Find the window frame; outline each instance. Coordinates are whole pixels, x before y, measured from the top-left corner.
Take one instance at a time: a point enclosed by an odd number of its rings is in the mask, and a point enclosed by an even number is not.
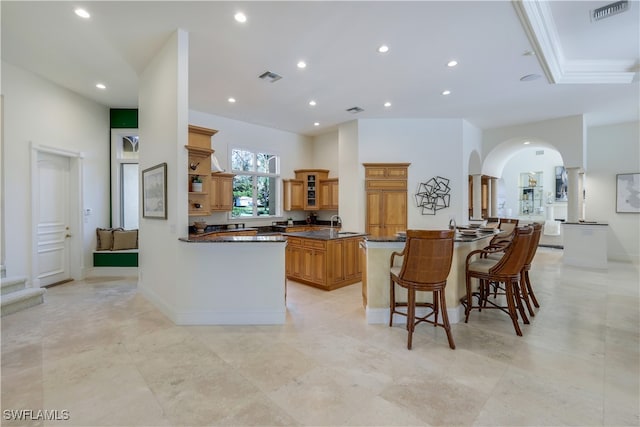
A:
[[[122,137],[131,136],[139,137],[139,130],[136,128],[113,128],[111,131],[111,165],[110,169],[111,181],[110,195],[111,211],[111,227],[121,227],[123,223],[123,213],[122,172],[123,174],[122,164],[139,164],[139,148],[137,158],[126,159],[120,158],[120,145]],[[138,220],[140,217],[139,184],[138,186]],[[141,172],[138,169],[138,174]]]
[[[282,194],[281,159],[281,155],[277,150],[273,150],[253,147],[241,146],[230,146],[228,150],[228,162],[230,169],[230,173],[234,174],[233,188],[235,191],[235,177],[243,175],[252,177],[253,186],[252,203],[252,216],[234,216],[233,209],[235,207],[235,197],[234,197],[232,210],[228,215],[229,219],[233,220],[282,218],[282,205],[281,200]],[[276,195],[275,208],[275,213],[272,215],[258,215],[257,184],[256,178],[260,177],[275,178],[275,188],[270,191]],[[250,152],[253,156],[253,170],[249,171],[233,169],[233,155],[234,151],[241,151]],[[267,154],[276,157],[276,173],[262,172],[257,172],[257,163],[256,159],[258,154]]]

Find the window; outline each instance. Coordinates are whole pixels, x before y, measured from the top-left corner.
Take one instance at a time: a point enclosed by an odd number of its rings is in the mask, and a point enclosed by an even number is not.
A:
[[[112,167],[111,171],[112,215],[112,226],[128,229],[138,229],[139,203],[139,170],[138,161],[139,141],[137,129],[112,129]]]
[[[279,216],[278,189],[280,184],[279,167],[279,159],[277,155],[240,149],[231,149],[231,168],[235,176],[233,182],[233,194],[234,200],[231,218],[244,218],[274,216]]]

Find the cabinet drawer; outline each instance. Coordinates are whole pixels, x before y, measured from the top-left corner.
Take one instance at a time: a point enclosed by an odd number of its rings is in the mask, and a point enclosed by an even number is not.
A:
[[[301,238],[291,237],[292,236],[287,236],[287,245],[290,246],[302,246],[302,240]]]
[[[405,178],[406,180],[408,173],[407,168],[403,167],[388,167],[386,172],[386,176],[389,178]]]
[[[366,190],[383,190],[387,189],[392,190],[407,190],[407,180],[370,180],[366,182]]]
[[[365,178],[384,178],[386,175],[386,168],[384,167],[367,167],[365,170]]]
[[[305,240],[303,245],[307,248],[319,249],[324,250],[326,249],[326,243],[323,241],[309,240]]]

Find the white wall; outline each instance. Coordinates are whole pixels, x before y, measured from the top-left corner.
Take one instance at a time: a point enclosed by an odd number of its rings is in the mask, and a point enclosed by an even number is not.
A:
[[[339,157],[338,153],[339,135],[338,131],[336,130],[313,138],[312,151],[312,167],[318,169],[325,169],[329,170],[329,178],[338,177]]]
[[[585,178],[586,206],[586,218],[607,221],[609,225],[609,229],[607,242],[609,259],[639,262],[640,258],[640,214],[632,213],[616,213],[616,174],[625,173],[640,173],[640,122],[633,122],[606,126],[588,128],[588,168]]]
[[[239,121],[191,110],[189,114],[189,124],[219,130],[212,138],[212,148],[223,170],[230,171],[230,149],[234,147],[265,150],[280,156],[281,178],[286,179],[295,178],[294,169],[312,168],[312,138],[293,133]],[[277,220],[282,218],[254,219],[246,219],[230,220],[228,213],[222,212],[203,217],[196,218],[203,218],[208,224],[216,224],[242,222],[247,226],[270,225],[273,220]],[[305,219],[304,212],[282,212],[285,217],[291,216],[295,219]],[[190,223],[194,221],[196,217],[190,217]],[[182,231],[186,235],[186,229]]]
[[[364,172],[359,160],[359,128],[358,121],[355,120],[341,124],[338,131],[338,153],[339,163],[338,167],[339,185],[339,214],[342,220],[343,229],[350,231],[355,231],[364,232],[365,228],[365,213]]]
[[[454,215],[458,218],[466,218],[464,211],[466,205],[463,201],[467,185],[467,161],[463,161],[463,119],[364,119],[358,121],[359,156],[357,165],[351,165],[362,169],[362,163],[390,162],[395,163],[411,163],[408,170],[408,228],[439,229],[448,227],[450,217]],[[437,176],[450,179],[451,196],[450,207],[437,211],[435,215],[422,215],[422,209],[416,206],[415,195],[420,183]]]
[[[92,208],[92,215],[84,218],[78,238],[82,240],[83,265],[86,269],[92,265],[91,253],[95,246],[95,228],[109,225],[109,109],[39,77],[32,73],[2,61],[2,87],[4,98],[4,168],[2,172],[4,181],[5,222],[6,266],[8,276],[23,275],[29,277],[31,272],[31,196],[30,169],[30,142],[66,150],[84,153],[82,183],[83,208]]]
[[[461,216],[456,215],[454,218],[457,224],[465,224],[469,217],[468,211],[473,207],[469,205],[469,197],[468,175],[481,174],[482,140],[482,131],[478,128],[472,125],[468,121],[463,121],[463,140],[461,164],[462,168],[460,177],[461,181]]]
[[[140,218],[140,226],[139,289],[175,322],[175,308],[180,302],[180,297],[178,278],[182,277],[182,265],[178,263],[179,237],[186,235],[188,200],[188,182],[186,168],[188,157],[185,147],[188,140],[188,34],[181,30],[177,30],[147,66],[140,77],[139,102],[140,169],[143,170],[161,163],[167,163],[167,220]]]

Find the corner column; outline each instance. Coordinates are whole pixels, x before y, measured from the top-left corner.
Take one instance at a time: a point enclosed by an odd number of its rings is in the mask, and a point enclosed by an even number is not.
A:
[[[583,186],[582,183],[582,179],[584,175],[580,173],[581,168],[577,167],[572,167],[570,168],[566,168],[567,174],[567,222],[576,222],[581,219],[582,211],[581,195]]]
[[[498,179],[494,177],[489,177],[489,191],[490,195],[489,202],[489,210],[488,217],[498,217],[497,209],[498,205]]]

